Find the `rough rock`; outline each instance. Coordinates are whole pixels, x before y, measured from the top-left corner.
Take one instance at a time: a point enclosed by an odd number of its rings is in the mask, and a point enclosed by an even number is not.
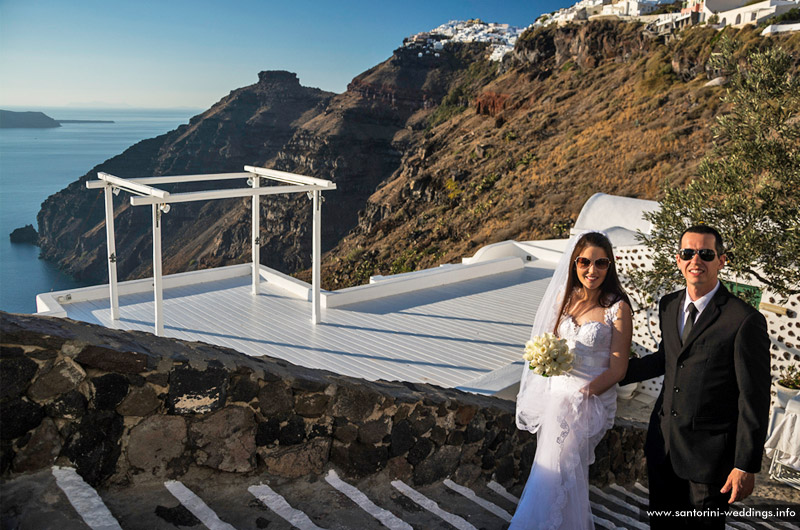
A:
[[[179,478],[195,471],[205,475],[214,471],[249,473],[272,470],[286,477],[318,472],[330,462],[348,476],[361,477],[385,471],[393,477],[423,483],[457,473],[465,482],[494,476],[507,487],[516,487],[526,479],[534,454],[535,436],[515,429],[513,403],[429,385],[381,381],[369,382],[300,367],[268,358],[254,358],[212,345],[160,338],[139,332],[117,331],[64,319],[0,313],[2,340],[0,358],[21,381],[9,380],[11,387],[21,391],[31,376],[32,364],[14,361],[24,358],[35,359],[43,395],[55,394],[47,379],[60,389],[73,388],[41,404],[24,395],[0,400],[0,470],[4,479],[13,471],[48,467],[56,456],[71,463],[90,485],[116,486],[136,479],[137,474]],[[590,480],[600,486],[615,477],[632,481],[644,476],[643,427],[617,425],[598,447]],[[109,372],[86,365],[87,377],[81,376],[84,366],[76,362],[89,343],[125,352],[147,346],[148,367],[141,373]],[[196,390],[190,386],[204,380],[213,382],[221,410],[172,415],[166,402]],[[320,396],[331,397],[325,406]]]
[[[473,419],[467,427],[465,435],[466,442],[470,443],[485,439],[486,435],[486,427],[487,423],[486,419],[482,413],[478,413],[473,418]]]
[[[355,385],[341,385],[337,390],[336,397],[332,409],[332,414],[337,417],[344,417],[353,422],[360,422],[366,420],[372,413],[376,405],[382,401],[382,396],[368,388]]]
[[[187,438],[186,420],[180,416],[150,416],[131,429],[128,442],[127,453],[129,463],[136,468],[142,469],[156,475],[163,473],[171,461],[182,456],[186,446]]]
[[[280,429],[278,436],[278,440],[281,446],[298,444],[306,440],[306,426],[302,417],[295,415],[290,418],[285,426]]]
[[[49,416],[57,418],[76,419],[82,416],[87,411],[87,399],[77,389],[64,394],[45,406],[45,410]]]
[[[386,467],[388,460],[388,449],[384,446],[367,445],[359,442],[355,442],[348,445],[338,443],[334,443],[331,449],[330,459],[333,464],[343,469],[347,474],[359,477],[366,476],[377,472]]]
[[[75,464],[77,472],[92,486],[97,486],[112,475],[115,471],[117,462],[121,452],[119,441],[123,432],[124,424],[123,417],[111,411],[99,410],[89,412],[81,418],[76,430],[67,441],[63,449],[63,454]]]
[[[258,396],[258,400],[261,412],[265,417],[282,417],[290,412],[293,406],[293,399],[291,389],[281,382],[266,383],[260,391]]]
[[[109,372],[130,373],[132,374],[139,373],[147,369],[147,355],[141,353],[122,351],[95,345],[86,345],[76,357],[75,361],[83,365]]]
[[[435,452],[430,456],[415,466],[413,474],[413,480],[416,485],[420,485],[429,484],[436,481],[444,479],[454,473],[458,465],[461,453],[457,447],[451,446],[444,446]]]
[[[11,440],[19,437],[23,435],[40,424],[44,416],[43,409],[40,405],[32,402],[25,398],[18,398],[0,402],[0,417],[2,420],[2,429],[0,429],[0,439],[7,440]]]
[[[419,437],[430,431],[436,423],[436,419],[430,409],[426,407],[422,407],[418,406],[411,415],[410,418],[412,429],[415,435]]]
[[[513,457],[507,454],[499,458],[495,470],[495,478],[500,483],[509,483],[514,479],[516,471]]]
[[[238,375],[238,374],[231,377],[229,400],[233,402],[238,402],[249,403],[258,397],[259,389],[258,382],[245,375]]]
[[[415,466],[424,460],[434,450],[435,446],[433,442],[428,438],[420,438],[414,446],[409,450],[407,459],[411,464]]]
[[[264,422],[260,422],[257,427],[256,438],[256,445],[260,447],[269,445],[276,441],[277,441],[280,431],[280,421],[276,418],[271,418]]]
[[[472,420],[478,410],[476,406],[472,405],[463,405],[459,406],[455,414],[454,420],[456,425],[461,426],[465,426],[469,424]]]
[[[114,410],[128,394],[129,384],[128,380],[123,374],[111,373],[90,379],[94,390],[94,401],[96,409]]]
[[[341,442],[348,443],[355,441],[358,437],[358,427],[342,419],[343,420],[335,420],[333,432],[335,438]]]
[[[150,414],[157,410],[160,406],[161,402],[152,386],[148,385],[131,388],[128,394],[116,409],[118,413],[125,416],[135,416],[142,417]]]
[[[200,414],[218,410],[224,406],[226,398],[226,372],[222,369],[209,366],[204,370],[197,370],[186,365],[173,368],[169,378],[169,391],[167,399],[167,404],[170,414]]]
[[[303,393],[302,394],[295,396],[295,411],[300,415],[305,417],[314,418],[322,416],[326,410],[330,398],[328,395],[317,393],[318,394]]]
[[[390,422],[386,417],[379,419],[365,422],[358,430],[358,440],[366,444],[377,444],[383,441],[384,437],[388,435],[390,431]]]
[[[59,454],[62,448],[58,430],[53,421],[49,418],[45,418],[41,423],[33,432],[27,443],[17,453],[13,462],[13,468],[15,472],[22,472],[33,471],[52,466]]]
[[[256,425],[253,412],[248,409],[237,406],[231,406],[216,412],[203,419],[192,424],[189,429],[191,444],[197,448],[195,452],[195,459],[198,464],[228,472],[245,472],[252,471],[255,467],[255,435]]]
[[[394,423],[391,433],[391,454],[394,456],[399,456],[404,454],[413,447],[416,441],[410,422],[407,419]]]
[[[10,233],[10,239],[11,243],[15,243],[36,244],[38,240],[38,234],[32,225],[30,224],[17,228]]]
[[[22,395],[37,372],[38,366],[36,362],[26,357],[12,357],[0,359],[0,399],[4,400]]]
[[[320,475],[328,461],[331,444],[331,439],[316,438],[303,444],[279,449],[267,452],[260,449],[259,452],[269,472],[276,475],[287,478],[295,478],[310,474]]]
[[[82,382],[86,375],[85,371],[77,364],[69,358],[64,358],[56,363],[50,370],[38,376],[31,385],[28,390],[28,396],[32,399],[38,402],[45,402],[65,393],[75,389]]]

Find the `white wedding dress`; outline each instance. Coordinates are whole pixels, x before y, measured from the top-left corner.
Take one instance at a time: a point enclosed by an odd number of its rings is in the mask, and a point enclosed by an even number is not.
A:
[[[518,397],[518,419],[527,429],[537,433],[537,449],[531,472],[509,529],[558,529],[577,530],[594,528],[589,501],[588,484],[588,467],[594,460],[594,449],[608,429],[613,426],[616,409],[616,392],[614,386],[602,394],[585,399],[579,390],[609,367],[613,323],[618,316],[620,301],[605,310],[605,321],[592,321],[578,325],[571,316],[565,316],[559,326],[558,335],[567,340],[575,355],[573,369],[565,375],[545,378],[540,376],[528,377],[529,383],[524,385]]]

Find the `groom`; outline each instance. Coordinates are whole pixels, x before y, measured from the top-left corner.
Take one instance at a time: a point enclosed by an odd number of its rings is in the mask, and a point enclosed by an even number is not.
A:
[[[698,224],[687,229],[682,235],[676,261],[686,281],[686,288],[663,297],[659,304],[661,342],[656,353],[637,359],[631,359],[623,384],[664,375],[663,386],[652,413],[645,446],[648,469],[651,510],[697,510],[689,520],[651,514],[651,528],[674,528],[682,522],[692,528],[724,528],[728,504],[745,498],[753,491],[755,474],[760,468],[767,426],[771,379],[768,333],[764,316],[732,294],[717,280],[726,260],[721,236],[714,228]]]

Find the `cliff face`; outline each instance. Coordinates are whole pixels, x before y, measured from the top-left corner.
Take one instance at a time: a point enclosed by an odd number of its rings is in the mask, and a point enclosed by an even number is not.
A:
[[[431,124],[427,129],[412,132],[414,149],[406,149],[400,168],[369,198],[356,227],[330,252],[324,265],[323,282],[329,289],[367,282],[370,275],[404,272],[461,260],[482,246],[507,239],[527,240],[565,236],[586,200],[596,191],[646,199],[659,199],[663,185],[682,186],[693,177],[697,165],[713,145],[710,129],[721,110],[720,97],[724,88],[704,86],[716,73],[707,70],[707,60],[719,35],[715,30],[701,27],[682,33],[682,38],[667,45],[643,37],[640,25],[604,21],[554,28],[524,33],[498,73],[470,85],[455,85],[437,109],[421,111],[417,118]],[[732,36],[741,42],[742,55],[752,46],[781,45],[800,59],[800,35],[765,41],[754,28],[743,28]],[[466,104],[450,106],[446,120],[438,120],[447,102],[458,99]]]
[[[325,195],[323,245],[332,246],[356,224],[357,214],[377,185],[397,170],[406,144],[402,137],[410,117],[419,109],[430,106],[448,92],[450,79],[466,68],[480,50],[456,47],[446,60],[409,64],[403,50],[354,80],[346,93],[338,95],[300,86],[295,75],[287,72],[261,72],[257,84],[234,91],[210,109],[168,134],[141,142],[96,168],[44,202],[38,217],[43,258],[54,260],[78,278],[97,282],[106,280],[105,233],[102,192],[85,190],[85,181],[101,171],[124,177],[242,171],[244,164],[263,166],[334,180],[338,191]],[[164,270],[168,273],[248,261],[250,250],[250,220],[249,199],[176,204],[164,218],[163,244]],[[262,255],[264,264],[293,272],[310,264],[310,203],[304,196],[262,198]],[[145,207],[132,208],[122,194],[115,202],[119,276],[124,279],[151,275],[151,243],[150,210]],[[185,191],[199,186],[184,185],[168,187],[169,191]],[[243,184],[204,183],[203,188]]]
[[[696,27],[668,46],[643,38],[639,25],[606,21],[526,32],[500,67],[487,61],[485,45],[447,45],[439,57],[400,48],[387,60],[353,79],[344,94],[336,95],[300,86],[293,73],[263,71],[257,84],[237,90],[189,123],[161,137],[143,141],[104,163],[44,203],[39,219],[43,257],[56,260],[77,277],[98,282],[106,280],[103,205],[100,192],[87,192],[83,182],[99,170],[123,176],[241,171],[244,164],[259,165],[334,180],[338,190],[327,194],[323,214],[324,286],[333,289],[365,282],[370,275],[401,272],[457,260],[485,244],[512,238],[523,239],[560,236],[573,222],[586,199],[597,191],[657,200],[661,184],[684,185],[711,144],[710,126],[719,112],[721,88],[703,86],[714,72],[706,72],[706,62],[718,32]],[[168,273],[249,261],[249,200],[175,204],[164,222],[164,270]],[[306,196],[262,198],[262,263],[307,278],[310,261],[310,206]],[[116,221],[121,278],[148,276],[151,268],[150,213],[146,207],[131,208],[119,198]],[[748,46],[764,44],[754,29],[746,28],[736,34]],[[775,36],[769,40],[797,51],[800,47],[796,36]]]
[[[104,281],[106,272],[104,210],[101,191],[85,189],[85,182],[101,171],[124,177],[241,171],[245,164],[260,165],[275,157],[297,128],[317,106],[328,101],[333,94],[300,86],[296,76],[287,72],[261,72],[257,84],[233,92],[210,109],[170,133],[140,142],[119,155],[101,164],[62,191],[48,198],[43,204],[38,217],[42,257],[56,261],[69,272],[82,279]],[[250,229],[237,226],[243,205],[240,200],[176,204],[164,219],[163,243],[166,270],[173,271],[223,263],[241,256],[240,233]],[[141,276],[151,270],[151,225],[149,207],[131,208],[127,197],[122,194],[115,201],[115,221],[121,278]],[[166,187],[171,191],[185,191],[198,188],[189,184]],[[220,187],[233,184],[213,183]]]

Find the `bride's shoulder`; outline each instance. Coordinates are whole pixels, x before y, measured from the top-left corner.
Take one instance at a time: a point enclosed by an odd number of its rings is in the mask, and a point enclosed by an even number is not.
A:
[[[618,296],[609,300],[609,304],[606,309],[606,319],[608,322],[612,322],[618,319],[632,320],[632,310],[629,303],[623,298]]]

